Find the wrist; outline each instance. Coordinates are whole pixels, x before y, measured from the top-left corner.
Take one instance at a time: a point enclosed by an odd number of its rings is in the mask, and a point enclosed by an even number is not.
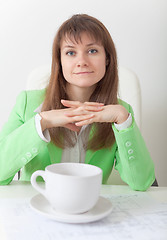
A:
[[[46,116],[45,112],[41,112],[40,114],[41,118],[41,125],[42,131],[46,130],[48,128],[47,119],[46,121]]]
[[[113,121],[117,124],[121,124],[125,122],[128,118],[129,117],[129,113],[123,106],[119,105],[119,109],[118,114],[115,121]]]
[[[118,124],[121,124],[125,122],[128,118],[129,116],[129,112],[128,114],[121,117],[117,119],[118,120],[114,123]]]
[[[35,126],[38,134],[41,139],[46,142],[50,142],[51,140],[50,135],[48,129],[46,129],[43,131],[42,132],[41,122],[42,116],[41,118],[40,114],[37,114],[35,117]]]

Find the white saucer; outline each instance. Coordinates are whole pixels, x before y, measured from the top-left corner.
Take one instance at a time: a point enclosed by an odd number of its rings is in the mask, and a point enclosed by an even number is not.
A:
[[[60,222],[71,223],[86,223],[96,221],[101,219],[107,216],[112,210],[112,206],[111,202],[103,197],[99,197],[99,199],[97,203],[94,208],[87,212],[82,214],[67,214],[56,212],[51,206],[44,196],[40,194],[38,194],[31,199],[30,204],[33,209],[39,213],[50,219],[52,219]]]

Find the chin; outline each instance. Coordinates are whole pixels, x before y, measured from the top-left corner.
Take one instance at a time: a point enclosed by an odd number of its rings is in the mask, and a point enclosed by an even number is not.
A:
[[[88,85],[84,84],[82,85],[78,85],[78,87],[83,88],[89,88],[94,86],[96,84],[89,85],[91,84],[86,84]]]
[[[78,82],[77,86],[80,87],[86,88],[95,86],[97,83],[98,82],[92,82],[92,83],[89,81],[85,82],[87,81],[82,81],[84,82]]]

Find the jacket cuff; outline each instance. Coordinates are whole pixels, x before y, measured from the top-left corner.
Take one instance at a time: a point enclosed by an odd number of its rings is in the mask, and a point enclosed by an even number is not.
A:
[[[114,125],[118,131],[124,130],[125,129],[131,126],[132,124],[132,117],[130,112],[128,119],[127,117],[127,120],[120,124],[118,124],[114,123]]]
[[[37,132],[39,136],[43,141],[47,142],[47,143],[51,141],[50,135],[48,129],[47,129],[42,132],[41,123],[42,122],[40,122],[42,118],[38,113],[35,117],[35,125]]]

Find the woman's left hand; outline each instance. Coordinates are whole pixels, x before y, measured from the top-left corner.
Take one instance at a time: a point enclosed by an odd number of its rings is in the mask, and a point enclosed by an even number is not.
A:
[[[93,123],[94,122],[108,122],[112,123],[114,122],[118,124],[120,124],[127,120],[127,119],[129,115],[128,111],[121,105],[108,105],[104,106],[104,104],[97,103],[93,102],[88,102],[82,103],[77,101],[61,100],[62,104],[67,107],[73,108],[74,109],[65,113],[69,118],[70,117],[82,115],[92,114],[94,115],[91,119],[85,120],[78,122],[75,123],[76,126],[81,126]]]

